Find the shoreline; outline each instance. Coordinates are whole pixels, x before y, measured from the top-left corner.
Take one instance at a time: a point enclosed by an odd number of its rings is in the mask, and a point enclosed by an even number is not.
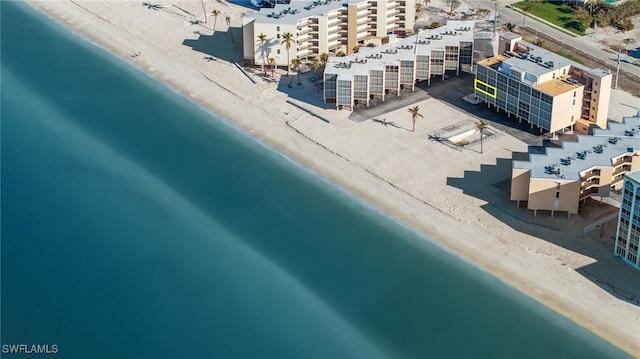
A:
[[[142,8],[139,3],[108,2],[100,4],[82,3],[97,8],[92,10],[73,2],[26,1],[28,5],[43,13],[191,100],[295,161],[431,240],[437,244],[577,323],[583,327],[633,355],[640,355],[640,347],[631,332],[640,329],[639,307],[616,298],[574,271],[570,272],[557,263],[556,255],[568,261],[570,254],[553,248],[553,244],[506,227],[503,223],[489,221],[480,201],[458,190],[444,189],[442,184],[425,183],[430,174],[416,174],[417,178],[426,179],[423,183],[407,183],[403,178],[415,159],[422,158],[424,152],[400,149],[403,154],[391,158],[377,152],[377,140],[386,138],[389,132],[370,122],[354,123],[346,119],[347,113],[331,110],[319,110],[333,121],[328,125],[281,100],[289,97],[272,84],[253,74],[259,83],[255,86],[229,62],[211,61],[203,65],[202,55],[181,43],[163,44],[170,32],[179,33],[184,37],[195,26],[174,21],[174,16],[143,9],[145,18],[116,7]],[[511,152],[526,149],[526,145],[504,135],[500,146],[512,147],[507,151],[496,149],[486,151],[486,156],[473,158],[489,163]],[[174,26],[158,30],[159,35],[143,34],[138,36],[138,27],[151,24],[160,28],[156,22],[160,16],[162,23]],[[409,121],[403,107],[385,116],[405,126]],[[415,136],[397,131],[397,141],[420,145]],[[461,175],[482,165],[468,168],[468,161],[453,169],[453,175]],[[196,14],[198,3],[180,3],[183,8],[191,7]],[[432,98],[421,102],[429,105],[430,109],[437,106]],[[394,142],[379,152],[398,148],[399,144]],[[575,259],[575,267],[589,261],[581,257]],[[457,152],[439,147],[446,157]],[[403,162],[396,170],[388,168],[390,163]],[[435,123],[421,131],[442,127]],[[445,194],[429,194],[425,192],[442,190]],[[112,12],[95,11],[112,6]],[[226,28],[221,20],[216,29]],[[513,246],[521,240],[524,248]],[[444,210],[434,203],[445,203]],[[437,109],[447,115],[448,108]],[[237,17],[231,25],[238,26]],[[445,195],[460,196],[451,199]],[[140,56],[130,56],[140,51]]]

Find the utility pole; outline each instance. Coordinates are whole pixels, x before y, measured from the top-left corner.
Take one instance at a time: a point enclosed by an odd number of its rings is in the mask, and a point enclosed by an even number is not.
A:
[[[495,8],[493,32],[495,38],[495,36],[497,30],[498,12],[498,0],[495,0]]]
[[[617,89],[619,74],[620,67],[621,61],[621,54],[619,49],[617,60],[616,77],[614,88],[615,89]]]

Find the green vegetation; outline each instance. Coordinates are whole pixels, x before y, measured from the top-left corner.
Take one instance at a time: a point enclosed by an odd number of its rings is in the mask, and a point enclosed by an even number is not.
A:
[[[536,2],[522,1],[512,5],[522,11],[528,9],[526,13],[543,19],[553,24],[579,35],[584,35],[585,25],[574,16],[574,10],[570,7],[566,5],[544,2]]]
[[[570,54],[565,53],[561,51],[557,51],[550,49],[548,49],[548,50],[557,54],[570,60],[584,65],[584,62],[582,61],[578,58]]]

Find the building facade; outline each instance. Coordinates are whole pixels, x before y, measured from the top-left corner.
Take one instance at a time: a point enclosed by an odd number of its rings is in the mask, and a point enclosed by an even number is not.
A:
[[[608,197],[611,190],[621,190],[623,186],[623,177],[627,173],[640,169],[640,113],[635,117],[624,117],[621,123],[610,123],[608,129],[595,129],[593,135],[578,135],[575,141],[564,141],[560,148],[545,148],[545,154],[529,154],[529,161],[513,161],[510,198],[520,206],[521,202],[527,202],[527,208],[534,211],[534,215],[540,210],[551,211],[551,215],[558,211],[565,212],[569,215],[578,213],[579,203],[590,197]]]
[[[639,251],[640,229],[640,170],[624,175],[624,180],[621,205],[618,219],[618,223],[614,248],[614,254],[620,257],[633,266],[640,270],[640,255]]]
[[[507,32],[499,37],[498,55],[478,62],[474,86],[476,96],[489,105],[506,112],[508,116],[514,115],[520,121],[525,121],[543,131],[547,131],[553,134],[567,130],[573,130],[587,135],[594,128],[606,129],[610,94],[611,90],[612,76],[607,70],[591,69],[522,40],[521,36]]]
[[[288,60],[296,58],[305,59],[316,57],[323,53],[336,53],[341,50],[346,54],[353,53],[356,46],[365,47],[370,40],[383,38],[395,32],[413,32],[415,17],[415,0],[316,0],[312,1],[293,1],[289,4],[278,4],[271,8],[262,8],[258,13],[247,13],[243,18],[243,48],[245,63],[260,64],[267,62],[269,58],[274,58],[277,66],[289,66]],[[283,33],[291,33],[293,37],[289,53],[282,41]],[[265,34],[268,40],[263,44],[258,39],[259,34]]]
[[[330,59],[325,68],[323,77],[324,83],[323,97],[325,102],[335,104],[336,108],[352,110],[355,105],[361,103],[368,106],[373,98],[379,98],[383,100],[390,95],[399,95],[402,88],[415,89],[416,82],[424,80],[430,82],[432,77],[439,76],[444,80],[446,71],[458,74],[461,68],[465,66],[471,71],[473,63],[473,43],[474,21],[448,21],[447,25],[434,29],[421,31],[415,35],[398,39],[392,36],[389,43],[375,48],[361,48],[359,52],[345,57],[334,57]]]

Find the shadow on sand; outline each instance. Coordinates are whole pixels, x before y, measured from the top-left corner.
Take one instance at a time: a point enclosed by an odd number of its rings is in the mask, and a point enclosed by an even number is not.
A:
[[[447,177],[447,185],[461,189],[463,193],[481,199],[487,203],[480,207],[489,214],[515,230],[544,240],[553,244],[594,259],[594,263],[573,269],[619,299],[640,306],[640,289],[637,285],[640,281],[640,271],[635,270],[613,255],[617,207],[589,198],[579,207],[579,213],[568,218],[566,211],[557,213],[552,217],[550,211],[538,211],[536,218],[524,203],[517,209],[515,202],[510,200],[510,191],[512,160],[522,160],[528,158],[528,154],[514,152],[511,158],[498,158],[495,165],[481,165],[480,171],[465,171],[462,178]],[[585,234],[585,227],[598,223],[595,230]],[[562,258],[556,258],[561,262]]]
[[[237,62],[242,65],[243,60],[242,51],[242,44],[241,40],[242,32],[240,28],[228,28],[232,33],[217,30],[213,35],[207,35],[198,29],[194,32],[199,35],[197,39],[186,39],[183,41],[183,45],[190,47],[195,51],[201,52],[207,60],[207,55],[213,57],[213,59],[219,59],[231,62]],[[224,43],[224,47],[220,45]]]

